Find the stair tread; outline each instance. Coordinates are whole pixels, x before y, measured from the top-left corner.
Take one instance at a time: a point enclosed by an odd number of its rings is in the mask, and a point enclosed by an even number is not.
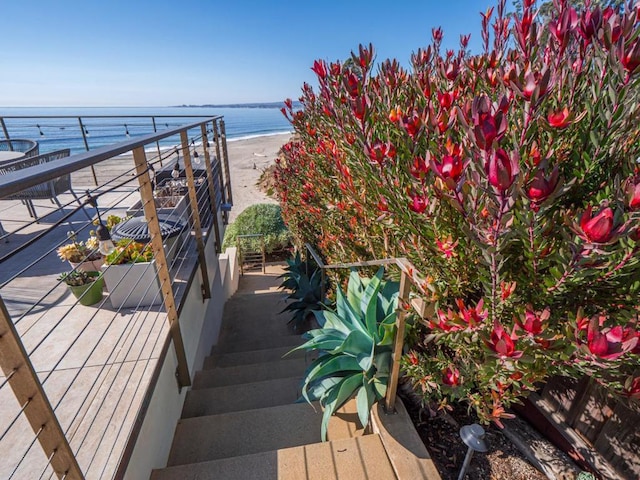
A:
[[[182,418],[187,418],[260,408],[294,403],[301,395],[301,380],[300,376],[291,377],[218,387],[192,390],[188,392],[182,413]]]
[[[293,358],[289,359],[259,364],[254,364],[223,367],[207,370],[202,370],[195,373],[193,384],[193,389],[211,388],[230,385],[297,376],[301,378],[307,366],[307,361],[303,358]]]
[[[302,403],[219,414],[181,419],[177,425],[167,466],[198,462],[274,450],[319,442],[322,413],[319,407],[314,408],[306,403]],[[357,414],[351,413],[356,402],[352,402],[331,418],[329,426],[329,440],[359,436],[363,434],[362,427],[344,426],[345,420],[350,421],[357,419]]]
[[[169,467],[152,472],[151,480],[229,480],[233,479],[252,480],[337,480],[341,479],[356,480],[390,480],[396,478],[379,436],[374,434],[355,438],[334,440],[329,442],[310,444],[209,461]]]
[[[299,341],[291,345],[262,349],[225,353],[221,353],[214,349],[214,352],[204,360],[203,370],[207,370],[219,367],[224,367],[254,364],[303,357],[310,354],[304,351],[297,351],[287,355],[293,348],[302,342]]]

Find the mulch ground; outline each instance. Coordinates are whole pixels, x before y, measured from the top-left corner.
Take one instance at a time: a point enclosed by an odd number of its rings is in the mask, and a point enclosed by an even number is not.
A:
[[[410,400],[405,399],[405,403],[418,433],[426,446],[443,480],[457,480],[461,468],[468,448],[461,440],[459,433],[461,426],[477,423],[477,418],[467,412],[466,408],[461,406],[446,414],[440,413],[433,417],[425,410],[416,405]],[[529,463],[519,450],[501,432],[497,427],[490,425],[484,427],[489,448],[487,453],[474,453],[472,460],[464,479],[469,480],[545,480],[547,477]]]

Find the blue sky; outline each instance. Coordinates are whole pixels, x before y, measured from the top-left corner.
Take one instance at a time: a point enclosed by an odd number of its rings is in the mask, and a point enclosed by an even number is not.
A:
[[[83,0],[3,0],[0,10],[3,20],[1,45],[0,106],[161,106],[181,104],[266,102],[298,97],[303,82],[316,83],[310,69],[315,59],[335,60],[344,59],[362,43],[373,43],[379,60],[395,57],[406,66],[412,52],[430,43],[432,27],[442,26],[445,32],[444,47],[457,49],[460,33],[471,33],[470,49],[478,51],[480,43],[480,13],[496,0],[415,0],[411,1],[347,0],[306,1],[188,0]]]

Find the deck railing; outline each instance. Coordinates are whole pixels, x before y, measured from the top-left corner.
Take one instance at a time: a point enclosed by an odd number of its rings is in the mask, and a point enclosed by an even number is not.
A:
[[[425,278],[406,258],[392,258],[348,263],[330,264],[325,264],[322,258],[308,242],[305,246],[307,251],[321,270],[321,284],[323,289],[326,282],[325,270],[361,268],[376,266],[396,266],[400,271],[400,280],[398,304],[396,319],[396,332],[385,401],[385,411],[392,414],[395,410],[395,404],[400,371],[400,361],[403,350],[406,325],[406,319],[409,309],[413,309],[418,315],[421,320],[432,313],[428,309],[432,307],[421,297],[417,296],[411,297],[412,286],[422,295],[427,298],[431,296],[427,288]],[[324,290],[320,298],[324,298]]]
[[[190,385],[194,332],[183,332],[202,319],[182,318],[190,298],[203,305],[212,297],[210,276],[215,270],[207,259],[220,252],[227,212],[232,200],[224,121],[220,116],[207,118],[111,146],[106,146],[0,176],[0,217],[5,231],[0,240],[0,366],[4,375],[0,377],[0,479],[47,478],[112,478],[123,475],[161,366],[170,351],[177,358],[176,389]],[[57,248],[69,242],[68,231],[72,229],[80,242],[97,226],[86,217],[106,222],[112,214],[122,217],[144,215],[149,233],[153,262],[103,267],[103,277],[120,266],[126,269],[123,277],[107,287],[109,291],[96,305],[84,306],[71,296],[59,277],[61,271],[73,269],[56,257]],[[27,207],[7,196],[69,174],[76,198],[67,193],[60,194],[62,208],[40,201],[35,207],[44,214],[29,221]],[[161,210],[157,195],[162,180],[182,203],[169,211]],[[162,235],[163,224],[170,221],[182,227],[171,245]],[[106,180],[91,189],[88,168],[98,171]],[[176,148],[160,149],[159,143],[174,139]],[[132,300],[136,287],[143,289],[141,300]],[[116,291],[120,291],[120,301],[114,302]],[[172,175],[172,166],[180,171]]]

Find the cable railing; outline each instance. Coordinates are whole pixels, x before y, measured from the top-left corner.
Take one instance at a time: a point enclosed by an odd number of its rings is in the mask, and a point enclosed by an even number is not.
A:
[[[189,303],[205,304],[212,298],[210,264],[220,252],[231,192],[224,120],[220,117],[210,117],[90,151],[44,162],[0,176],[0,337],[0,453],[0,479],[115,478],[126,470],[160,371],[172,348],[177,363],[175,378],[177,392],[191,383],[190,363],[194,359],[192,319],[181,321],[181,312],[195,309]],[[31,210],[21,201],[6,198],[66,175],[70,176],[71,191],[56,193],[60,205],[34,200],[39,217],[30,219]],[[79,294],[72,290],[61,274],[80,278],[87,288]],[[95,176],[82,173],[91,166],[106,179],[93,186]],[[127,263],[117,260],[119,250],[129,257]],[[171,148],[152,148],[160,142],[171,143]],[[80,257],[64,256],[80,250]],[[132,133],[135,123],[126,123]],[[97,255],[97,245],[105,255]]]
[[[395,410],[395,404],[400,371],[400,360],[403,352],[406,323],[406,318],[409,310],[412,309],[417,313],[419,318],[423,319],[433,312],[428,311],[432,306],[424,300],[431,296],[428,290],[426,278],[405,258],[392,258],[336,264],[326,264],[322,258],[309,243],[305,243],[305,249],[320,269],[322,290],[321,298],[325,297],[324,287],[326,283],[326,270],[361,268],[376,266],[396,266],[400,271],[400,280],[398,304],[396,319],[396,331],[391,361],[390,372],[385,399],[385,411],[392,414]],[[413,297],[411,290],[413,286],[419,295]]]

